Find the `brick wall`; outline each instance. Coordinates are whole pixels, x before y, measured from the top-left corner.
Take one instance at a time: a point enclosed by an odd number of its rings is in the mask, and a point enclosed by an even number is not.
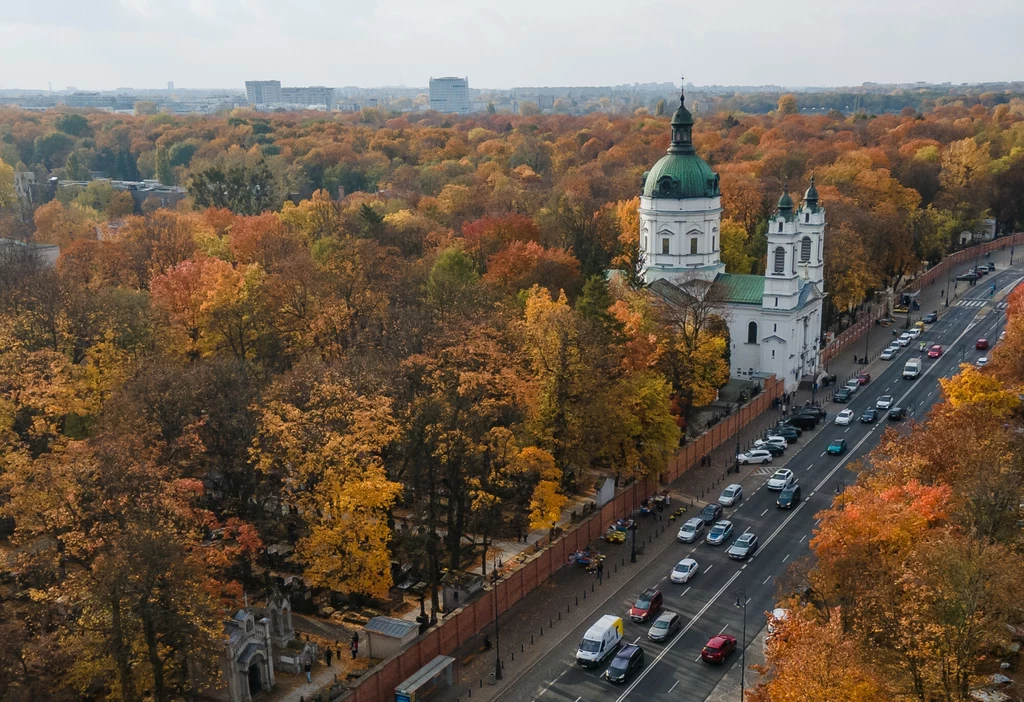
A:
[[[660,477],[647,478],[620,490],[612,501],[549,544],[545,538],[538,544],[544,549],[530,557],[496,584],[499,613],[506,611],[565,565],[570,554],[598,540],[613,521],[629,514],[645,499],[676,479],[704,456],[734,437],[741,429],[771,407],[772,401],[783,394],[783,384],[772,375],[765,382],[761,393],[675,454]],[[354,702],[386,702],[393,699],[394,688],[437,655],[448,655],[494,620],[494,593],[488,587],[485,595],[448,616],[416,640],[403,652],[381,663],[359,679],[355,687],[344,699]]]

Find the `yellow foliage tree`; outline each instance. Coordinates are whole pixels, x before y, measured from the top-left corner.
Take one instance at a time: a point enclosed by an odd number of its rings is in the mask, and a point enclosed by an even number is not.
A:
[[[978,408],[997,417],[1008,416],[1019,408],[1021,403],[1017,395],[1008,389],[996,378],[968,364],[962,364],[960,373],[950,378],[939,378],[945,396],[953,408]]]

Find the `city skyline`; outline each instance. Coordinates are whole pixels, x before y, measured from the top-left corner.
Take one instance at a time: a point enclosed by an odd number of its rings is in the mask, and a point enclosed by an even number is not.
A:
[[[246,80],[272,78],[288,85],[367,86],[427,86],[430,77],[469,75],[472,86],[499,90],[525,85],[605,85],[676,81],[682,70],[696,85],[854,86],[863,83],[976,83],[1019,80],[1012,72],[1024,63],[1024,48],[1014,41],[1012,27],[1024,25],[1024,7],[1009,0],[979,0],[968,7],[954,1],[870,0],[849,8],[808,0],[787,0],[769,5],[742,0],[724,28],[720,11],[710,4],[681,7],[667,0],[546,4],[531,0],[514,8],[465,6],[450,0],[377,4],[311,2],[287,5],[269,0],[100,0],[87,6],[68,0],[55,0],[44,7],[25,3],[6,9],[0,29],[0,88],[110,90],[122,87],[155,88],[172,81],[180,88],[242,90]],[[678,27],[666,32],[666,17],[678,17]],[[964,32],[983,27],[986,38]]]

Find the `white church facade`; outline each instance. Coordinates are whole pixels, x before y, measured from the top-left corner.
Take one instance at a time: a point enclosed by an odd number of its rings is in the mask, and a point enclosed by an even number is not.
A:
[[[798,210],[786,190],[768,224],[767,266],[764,276],[726,273],[720,257],[721,196],[718,175],[697,155],[692,142],[693,119],[682,98],[671,122],[671,144],[666,155],[645,175],[640,204],[640,245],[643,256],[645,282],[669,301],[673,295],[664,287],[697,278],[712,282],[730,331],[730,371],[733,378],[756,379],[772,373],[785,382],[786,390],[794,390],[803,379],[812,379],[818,373],[822,317],[825,211],[819,204],[813,177]]]

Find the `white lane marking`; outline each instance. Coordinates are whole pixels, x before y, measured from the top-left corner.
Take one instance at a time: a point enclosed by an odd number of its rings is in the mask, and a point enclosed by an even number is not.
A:
[[[782,562],[785,563],[789,558],[791,554],[787,554],[783,559]]]
[[[688,586],[681,594],[680,597],[684,596],[688,593],[691,588],[691,587]]]
[[[728,625],[724,625],[726,626],[723,626],[718,635],[719,635],[723,634],[726,629]]]
[[[712,565],[707,566],[704,571],[706,573],[710,571],[713,567],[714,564],[710,564]]]
[[[763,581],[763,585],[766,584],[771,580],[772,576],[770,575]]]
[[[823,451],[820,455],[820,457],[824,457],[826,455],[826,451]],[[809,471],[809,468],[808,469]]]
[[[677,680],[668,691],[668,693],[671,693],[679,683],[679,681]]]
[[[573,702],[580,702],[581,699],[582,701],[582,696],[580,696]]]
[[[543,696],[568,670],[564,670],[550,682],[545,685],[542,689],[538,695],[538,697]]]
[[[676,636],[655,658],[652,663],[644,668],[626,690],[617,698],[615,702],[623,702],[626,698],[668,653],[675,644],[679,642],[689,630],[711,607],[741,574],[742,570],[737,570],[730,578],[709,600]]]
[[[761,514],[760,516],[763,517],[768,511],[768,509],[765,509]]]
[[[751,602],[752,598],[752,597],[747,599],[745,604],[749,604]]]
[[[807,534],[806,534],[800,539],[800,543],[804,543],[802,542],[807,538]]]

